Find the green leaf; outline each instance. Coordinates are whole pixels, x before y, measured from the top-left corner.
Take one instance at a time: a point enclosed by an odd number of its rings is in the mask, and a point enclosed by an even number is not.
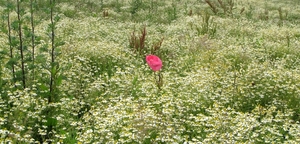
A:
[[[12,2],[8,2],[6,6],[7,10],[10,11],[13,9],[14,9],[15,6],[14,6]]]
[[[133,87],[134,86],[137,85],[138,79],[138,78],[139,77],[135,76],[132,82]]]
[[[20,21],[16,20],[11,23],[11,28],[14,30],[18,30],[19,24]]]
[[[56,43],[55,42],[55,47],[58,47],[64,45],[66,43],[64,41],[60,41]]]
[[[53,126],[57,125],[57,120],[54,118],[51,117],[47,118],[47,121],[46,126]]]
[[[14,36],[11,36],[11,41],[10,45],[13,47],[14,47],[18,46],[19,42],[18,38]]]
[[[9,53],[7,49],[3,49],[5,50],[1,50],[0,53],[0,57],[1,59],[5,57],[4,55],[8,55],[8,53]],[[2,55],[4,56],[1,56]]]
[[[55,82],[57,87],[58,86],[62,84],[62,81],[65,77],[61,75],[60,75],[56,78]]]
[[[46,63],[46,59],[47,60],[45,56],[41,54],[40,54],[35,57],[35,61],[39,63]]]
[[[46,85],[42,84],[39,86],[39,90],[41,91],[45,91],[49,89]]]
[[[17,58],[10,58],[8,62],[6,64],[7,66],[16,65],[17,63]]]
[[[41,52],[47,52],[48,50],[48,45],[46,44],[44,44],[40,49]]]
[[[58,15],[57,14],[54,18],[55,22],[56,22],[60,20],[60,16]]]
[[[8,31],[6,27],[2,26],[1,26],[0,30],[1,28],[1,32],[6,33],[8,33]]]

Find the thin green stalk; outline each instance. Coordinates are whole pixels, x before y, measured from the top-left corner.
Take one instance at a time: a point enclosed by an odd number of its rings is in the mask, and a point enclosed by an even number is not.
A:
[[[53,13],[55,0],[50,0],[50,4],[51,8],[50,12],[51,28],[51,64],[52,62],[51,66],[51,70],[50,83],[50,92],[51,96],[49,96],[48,101],[50,104],[52,101],[52,99],[51,99],[53,95],[54,87],[54,75],[53,71],[55,59],[55,52],[54,54],[55,48],[55,33],[54,29],[55,30],[54,26]]]
[[[54,99],[55,93],[55,83],[54,83],[56,71],[55,70],[56,65],[54,64],[55,60],[55,24],[53,16],[54,12],[55,0],[50,0],[50,25],[51,41],[51,58],[50,75],[50,93],[48,96],[48,104],[52,103],[56,100]],[[51,137],[52,137],[50,133],[51,133],[55,124],[50,121],[53,121],[53,113],[54,109],[49,106],[48,105],[48,109],[45,114],[46,114],[47,120],[47,121],[51,124],[47,125],[47,139],[51,139]]]
[[[32,63],[34,67],[35,64],[35,31],[34,27],[35,27],[34,23],[34,19],[33,6],[33,0],[31,0],[30,3],[30,12],[31,24],[31,28],[32,34],[31,35],[32,51]],[[35,79],[35,69],[33,66],[33,75],[32,73],[33,77],[33,82]]]
[[[12,59],[14,58],[13,53],[12,41],[11,32],[11,28],[10,24],[11,26],[10,19],[10,10],[9,6],[7,6],[9,10],[8,10],[7,14],[7,18],[8,34],[9,45],[10,53],[10,58]],[[14,63],[11,63],[12,71],[13,79],[14,85],[15,83],[16,78],[15,73],[15,68]],[[9,0],[7,0],[7,4],[9,4]]]
[[[161,89],[161,88],[163,85],[163,76],[161,72],[159,70],[157,76],[156,75],[157,72],[154,72],[154,78],[157,86],[160,91]],[[156,78],[158,75],[158,79]]]

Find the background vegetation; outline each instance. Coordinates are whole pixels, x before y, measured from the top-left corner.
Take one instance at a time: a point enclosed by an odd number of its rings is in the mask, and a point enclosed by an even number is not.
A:
[[[300,2],[296,0],[279,1],[275,0],[189,0],[185,1],[175,0],[162,1],[158,0],[62,0],[58,1],[52,0],[0,0],[1,27],[0,38],[0,143],[7,143],[132,143],[182,143],[186,142],[223,143],[300,143],[300,32]],[[158,88],[152,72],[145,62],[145,55],[152,53],[159,56],[163,62],[163,85]]]

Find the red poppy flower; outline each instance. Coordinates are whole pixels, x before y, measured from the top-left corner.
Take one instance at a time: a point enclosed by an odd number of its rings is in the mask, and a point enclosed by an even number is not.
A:
[[[158,71],[160,70],[162,66],[162,62],[160,58],[154,55],[147,55],[146,57],[146,61],[150,68],[154,71]]]

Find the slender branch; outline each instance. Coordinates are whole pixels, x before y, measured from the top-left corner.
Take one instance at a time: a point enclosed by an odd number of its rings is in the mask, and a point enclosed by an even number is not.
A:
[[[214,4],[209,0],[205,0],[205,1],[210,7],[212,11],[216,14],[217,14],[218,10],[215,5],[216,4]]]
[[[19,28],[18,26],[19,32],[18,30],[19,38],[19,46],[21,58],[21,62],[22,76],[23,87],[25,90],[26,86],[26,80],[25,73],[24,60],[23,47],[22,32],[22,24],[20,16],[20,2],[21,1],[17,0],[17,13]]]
[[[51,29],[51,58],[50,75],[50,93],[48,97],[48,103],[50,103],[54,102],[55,91],[55,83],[54,83],[56,71],[55,70],[56,65],[54,64],[55,60],[55,52],[54,54],[55,46],[55,23],[53,17],[54,10],[55,0],[50,0],[50,19],[51,23],[49,28]],[[47,138],[50,139],[52,138],[51,134],[50,134],[53,129],[54,124],[52,124],[47,127]],[[49,109],[46,113],[46,116],[50,118],[54,117],[53,116],[52,111],[53,113],[53,108],[52,110],[50,106]]]
[[[51,32],[51,45],[52,49],[51,54],[51,62],[55,62],[55,57],[54,53],[55,47],[54,43],[55,41],[55,30],[54,32],[55,28],[55,25],[53,19],[53,7],[55,6],[51,6],[51,25],[52,25]],[[54,3],[54,0],[50,0],[51,5]]]

